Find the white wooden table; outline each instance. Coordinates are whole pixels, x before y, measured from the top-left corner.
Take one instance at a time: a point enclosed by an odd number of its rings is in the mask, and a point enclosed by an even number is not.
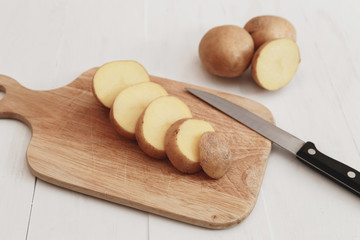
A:
[[[143,64],[150,74],[220,90],[249,98],[261,103],[271,110],[278,125],[302,139],[314,141],[321,151],[360,170],[360,60],[359,1],[297,1],[281,0],[207,1],[193,0],[179,1],[153,0],[119,1],[90,1],[0,0],[0,73],[13,77],[23,85],[31,89],[44,90],[61,87],[69,83],[85,70],[112,60],[129,59],[136,60]],[[20,121],[0,119],[0,239],[209,239],[360,239],[360,198],[342,188],[310,169],[277,146],[273,146],[257,204],[251,215],[241,224],[226,230],[209,230],[178,222],[87,196],[51,185],[32,176],[27,166],[25,156],[32,132]],[[209,75],[201,66],[197,52],[200,39],[211,27],[226,24],[244,25],[250,18],[264,14],[280,15],[291,21],[296,28],[302,60],[297,73],[289,85],[279,91],[271,92],[261,89],[255,85],[248,73],[235,80],[225,80]]]

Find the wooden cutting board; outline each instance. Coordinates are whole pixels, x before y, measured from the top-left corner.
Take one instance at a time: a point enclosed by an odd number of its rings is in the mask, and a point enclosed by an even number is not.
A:
[[[267,120],[273,122],[272,113],[261,104],[248,99],[179,82],[152,76],[151,80],[162,85],[169,93],[182,99],[191,109],[194,117],[207,120],[220,132],[224,132],[228,137],[234,160],[231,168],[225,176],[218,180],[212,180],[202,172],[191,175],[182,174],[173,167],[167,159],[162,161],[149,158],[138,147],[136,141],[131,141],[123,138],[116,133],[109,120],[109,111],[98,103],[92,93],[92,78],[97,68],[93,68],[85,72],[69,85],[50,91],[35,91],[24,88],[14,80],[6,76],[0,75],[0,91],[5,92],[5,96],[0,101],[0,118],[11,118],[23,121],[32,129],[32,136],[27,153],[28,165],[34,175],[43,180],[62,187],[120,204],[181,221],[208,228],[219,229],[230,227],[244,220],[254,208],[260,189],[271,148],[271,142],[204,103],[185,91],[184,87],[198,88],[214,93],[244,107]]]

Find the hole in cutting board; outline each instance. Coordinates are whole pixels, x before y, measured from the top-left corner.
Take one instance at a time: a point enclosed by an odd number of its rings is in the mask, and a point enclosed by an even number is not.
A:
[[[5,88],[2,88],[4,87],[0,85],[0,100],[2,100],[4,98],[5,94]]]

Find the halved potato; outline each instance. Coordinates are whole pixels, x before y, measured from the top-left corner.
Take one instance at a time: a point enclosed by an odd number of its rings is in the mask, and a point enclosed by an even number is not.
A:
[[[300,63],[300,56],[299,49],[297,45],[293,40],[284,38],[282,39],[278,39],[267,42],[258,49],[254,55],[252,62],[252,76],[256,83],[263,88],[269,90],[276,90],[283,87],[290,82],[298,68],[298,64]]]
[[[142,65],[135,61],[124,61],[115,61],[107,63],[101,66],[96,72],[93,78],[93,92],[98,101],[108,108],[112,106],[114,100],[120,91],[129,86],[138,83],[145,82],[149,82],[150,78],[147,72]]]
[[[156,83],[150,82],[145,82],[130,86],[121,91],[117,96],[111,108],[110,115],[110,119],[118,133],[123,136],[131,139],[135,139],[135,130],[136,124],[140,116],[149,103],[153,100],[161,96],[168,95],[165,89],[160,85]]]
[[[202,169],[199,162],[200,157],[199,148],[200,139],[202,135],[206,132],[213,132],[215,131],[211,124],[204,120],[195,119],[189,118],[191,119],[183,119],[179,120],[172,125],[168,130],[166,134],[165,141],[165,150],[168,157],[171,162],[175,168],[184,173],[194,173]]]
[[[169,127],[175,122],[180,119],[192,117],[191,111],[185,103],[177,97],[168,95],[157,98],[150,103],[146,108],[140,117],[137,123],[135,131],[136,138],[140,147],[146,154],[150,156],[158,159],[162,159],[166,158],[165,148],[164,145],[165,135]]]

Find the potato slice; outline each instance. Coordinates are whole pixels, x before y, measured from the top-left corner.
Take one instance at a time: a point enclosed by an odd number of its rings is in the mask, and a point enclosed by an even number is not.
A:
[[[174,123],[168,130],[166,134],[165,141],[165,150],[168,157],[171,162],[175,168],[184,173],[194,173],[202,169],[201,168],[199,161],[200,156],[199,151],[199,144],[201,135],[209,131],[213,132],[215,131],[211,124],[205,120],[193,119],[181,119]]]
[[[98,101],[108,108],[112,106],[114,100],[120,91],[129,86],[138,83],[151,81],[148,74],[142,65],[135,61],[114,61],[105,64],[100,67],[96,72],[93,78],[93,92]]]
[[[231,164],[232,160],[232,154],[227,144],[227,142],[223,134],[216,132],[207,132],[202,135],[200,139],[199,147],[200,157],[199,161],[202,168],[207,175],[212,178],[217,179],[221,178],[228,170]]]
[[[135,130],[136,124],[140,116],[149,103],[153,100],[161,96],[168,95],[165,89],[161,85],[151,82],[145,82],[130,86],[121,91],[117,96],[111,108],[110,115],[110,119],[118,133],[123,136],[131,139],[135,139]]]
[[[285,39],[278,39],[270,41],[262,45],[256,52],[253,58],[252,63],[252,76],[256,83],[263,88],[269,90],[276,90],[281,88],[288,84],[293,77],[297,69],[300,62],[300,55],[299,50],[297,44],[293,40],[284,38]]]
[[[158,159],[162,159],[166,158],[164,143],[165,136],[166,132],[171,125],[179,119],[188,118],[192,117],[191,111],[185,103],[177,97],[168,95],[160,97],[152,101],[146,108],[140,117],[137,123],[135,131],[136,138],[140,147],[146,154],[150,156]]]

